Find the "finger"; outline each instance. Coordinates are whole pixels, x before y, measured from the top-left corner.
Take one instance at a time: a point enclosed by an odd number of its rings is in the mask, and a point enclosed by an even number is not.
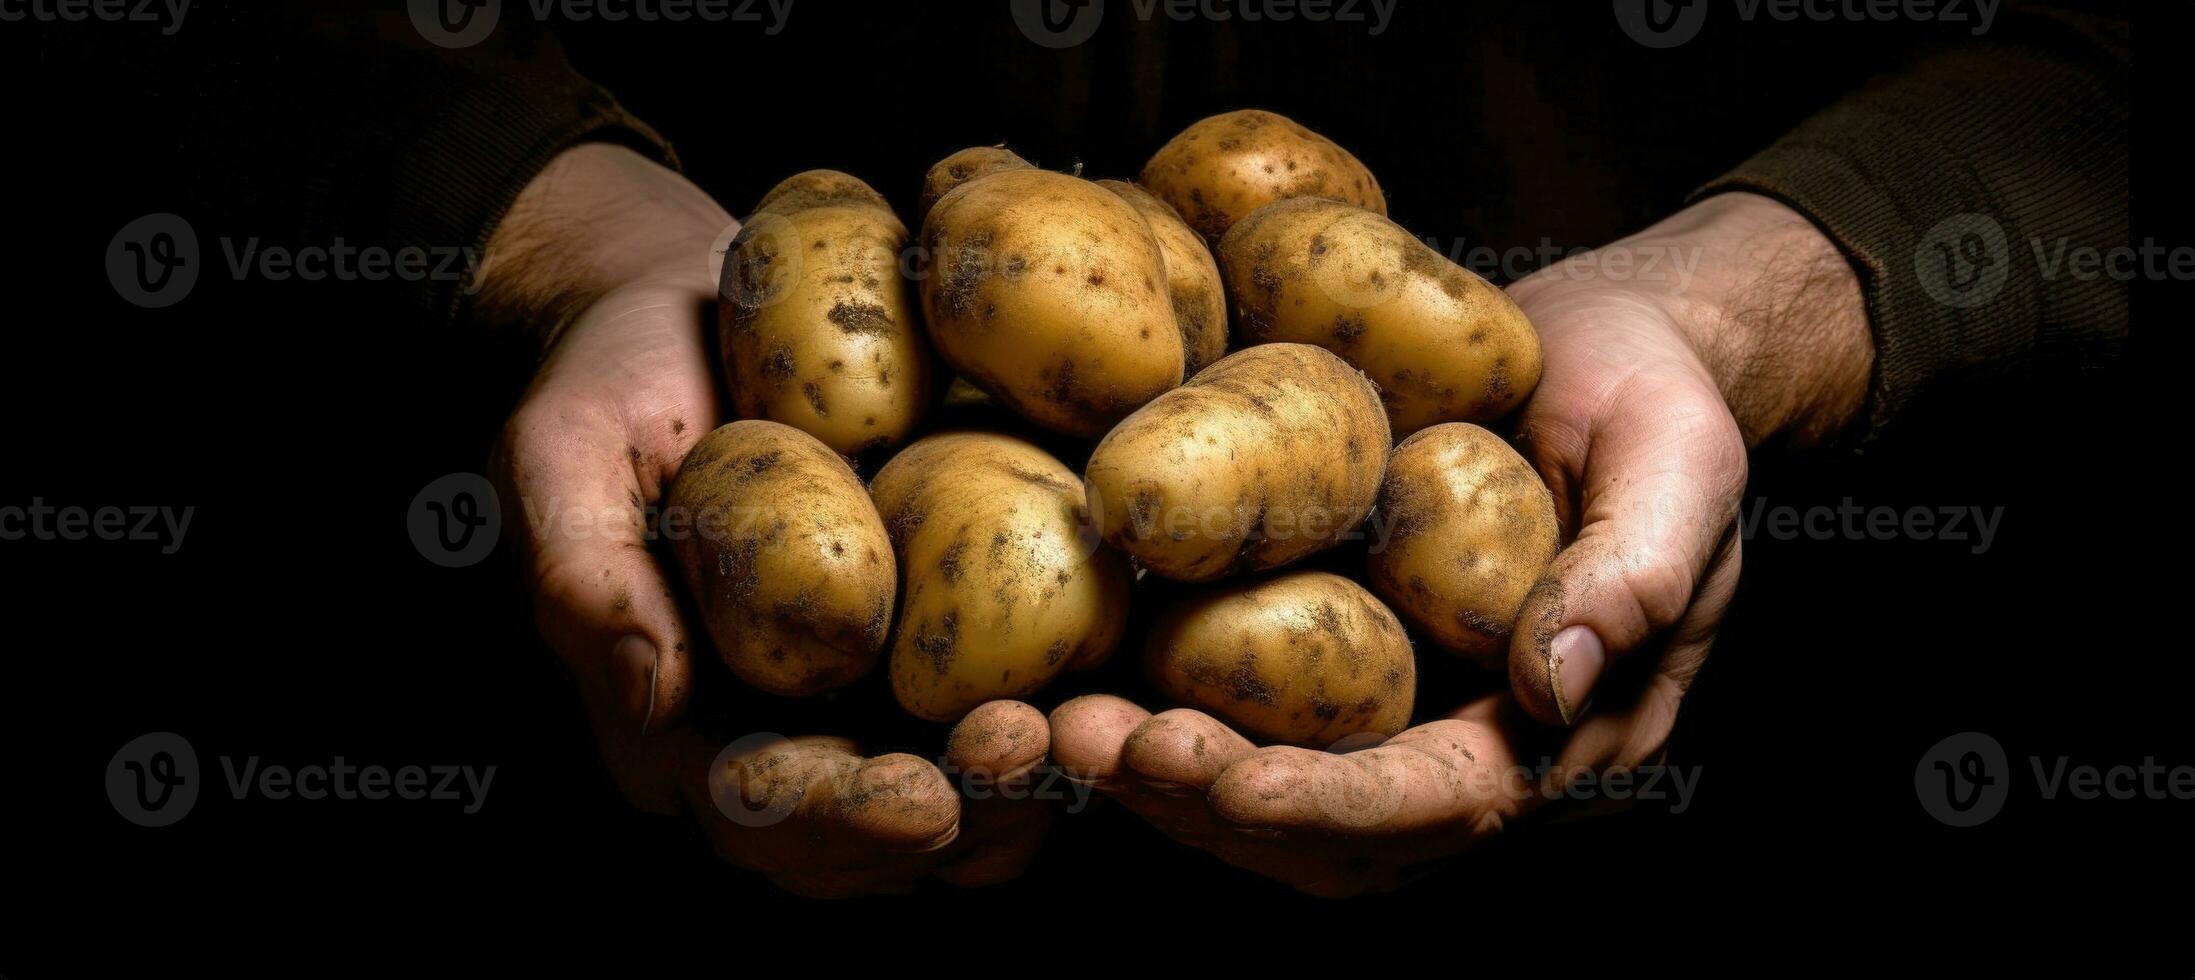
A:
[[[689,638],[669,582],[647,548],[643,506],[655,486],[645,486],[620,420],[604,417],[572,400],[536,397],[512,419],[501,451],[514,505],[508,510],[524,533],[536,621],[543,636],[570,668],[601,734],[621,743],[664,728],[684,710],[690,685]]]
[[[1621,399],[1627,410],[1608,414],[1586,437],[1580,486],[1579,532],[1527,596],[1510,650],[1509,671],[1518,701],[1532,717],[1549,724],[1574,724],[1582,716],[1609,661],[1641,649],[1677,625],[1691,605],[1711,558],[1733,527],[1746,473],[1744,444],[1734,421],[1711,392],[1648,390]]]
[[[938,861],[937,852],[951,844],[960,830],[957,794],[933,764],[904,753],[864,759],[848,739],[826,737],[766,738],[715,749],[684,728],[663,736],[682,745],[687,803],[718,855],[737,865],[765,873],[777,884],[800,895],[824,897],[903,891]]]
[[[1000,700],[980,705],[956,724],[948,739],[947,761],[952,770],[989,781],[1004,782],[1020,781],[1045,760],[1050,748],[1050,726],[1045,716],[1032,706],[1018,701]]]
[[[1734,596],[1742,565],[1742,547],[1738,535],[1729,535],[1707,572],[1690,609],[1668,636],[1660,658],[1641,695],[1619,710],[1593,713],[1574,729],[1556,759],[1566,772],[1600,772],[1612,767],[1633,768],[1658,761],[1673,729],[1682,699],[1706,659],[1724,613]]]
[[[1149,712],[1125,699],[1110,695],[1095,694],[1074,698],[1054,709],[1049,719],[1052,758],[1067,778],[1103,789],[1117,784],[1122,770],[1122,753],[1129,735],[1151,716]]]
[[[1520,795],[1503,782],[1516,771],[1508,741],[1487,722],[1446,718],[1405,731],[1377,747],[1344,754],[1281,746],[1260,749],[1225,770],[1211,787],[1211,809],[1229,824],[1353,837],[1391,836],[1431,830],[1468,836],[1490,835],[1516,814]]]
[[[1256,751],[1254,744],[1211,716],[1191,709],[1174,709],[1152,716],[1129,735],[1122,752],[1123,765],[1151,788],[1196,795],[1200,800],[1225,768]]]
[[[940,879],[962,887],[977,887],[1016,878],[1032,859],[1058,812],[1058,808],[1030,798],[1030,775],[1046,761],[1050,743],[1049,721],[1037,708],[1018,701],[1000,700],[980,705],[957,724],[948,738],[947,769],[958,780],[963,797],[960,835],[951,856],[934,872]]]

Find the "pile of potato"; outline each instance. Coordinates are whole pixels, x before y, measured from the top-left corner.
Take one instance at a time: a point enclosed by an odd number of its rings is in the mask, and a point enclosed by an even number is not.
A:
[[[1129,638],[1158,691],[1269,741],[1311,745],[1404,729],[1412,716],[1417,678],[1411,635],[1477,660],[1500,659],[1523,599],[1558,544],[1552,501],[1536,472],[1498,436],[1480,427],[1518,408],[1540,379],[1538,336],[1507,295],[1388,221],[1381,187],[1355,156],[1287,118],[1241,110],[1198,121],[1159,150],[1134,184],[1044,170],[1002,148],[969,148],[936,164],[923,180],[916,237],[869,184],[833,170],[796,174],[763,196],[724,258],[720,334],[737,416],[691,450],[669,496],[695,529],[675,542],[681,567],[724,663],[744,682],[777,695],[808,697],[858,681],[883,657],[897,702],[918,718],[949,723],[989,700],[1029,698],[1064,672],[1100,665]],[[1300,563],[1345,542],[1367,540],[1360,581]],[[946,412],[944,392],[955,375],[981,392],[984,412]],[[1140,637],[1126,638],[1131,603],[1163,598]],[[1088,456],[1079,473],[1039,444],[1065,441]],[[865,487],[852,460],[881,460]]]

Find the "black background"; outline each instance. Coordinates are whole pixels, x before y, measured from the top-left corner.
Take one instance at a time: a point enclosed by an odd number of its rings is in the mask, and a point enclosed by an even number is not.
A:
[[[1504,949],[1552,962],[1596,941],[1660,961],[1685,958],[1696,927],[1800,927],[1834,936],[1784,948],[1802,962],[1864,953],[1881,929],[1923,937],[1988,935],[1986,953],[2068,943],[2152,959],[2185,976],[2191,960],[2152,926],[2187,912],[2190,803],[2041,800],[2025,760],[2193,765],[2179,632],[2182,440],[2150,373],[2166,356],[2141,328],[2123,365],[1962,393],[1860,459],[1758,461],[1748,503],[2004,508],[1992,549],[1935,541],[1747,541],[1743,590],[1676,732],[1671,761],[1703,772],[1691,808],[1526,827],[1404,893],[1340,905],[1299,898],[1169,842],[1112,806],[1066,817],[1031,873],[1008,887],[822,906],[715,864],[689,829],[627,810],[598,770],[570,683],[532,634],[509,555],[456,571],[425,562],[403,530],[404,507],[434,477],[479,469],[524,377],[524,361],[439,325],[376,317],[346,284],[216,284],[168,311],[128,306],[107,286],[100,258],[115,228],[164,206],[172,147],[135,143],[92,108],[20,127],[7,166],[17,228],[1,243],[13,283],[0,401],[8,432],[0,502],[196,506],[186,545],[171,557],[144,543],[0,542],[9,655],[0,689],[9,730],[0,872],[22,911],[0,925],[0,968],[40,962],[84,974],[132,944],[77,941],[50,924],[163,926],[207,944],[237,928],[366,950],[392,949],[398,923],[436,921],[475,931],[491,949],[539,952],[576,940],[633,948],[653,962],[734,963],[732,945],[760,931],[796,956],[864,955],[844,923],[943,924],[924,952],[1050,948],[1071,958],[1298,939],[1254,924],[1274,910],[1362,930],[1361,918],[1429,920],[1435,930],[1383,932],[1426,952]],[[778,178],[810,166],[851,170],[909,211],[924,167],[961,146],[1004,142],[1043,165],[1123,178],[1182,124],[1246,105],[1282,111],[1353,149],[1380,177],[1399,223],[1444,245],[1592,247],[1678,208],[1686,194],[1922,41],[1958,34],[1937,26],[1712,21],[1698,41],[1667,52],[1632,44],[1600,2],[1501,5],[1400,0],[1392,24],[1139,23],[1120,0],[1093,41],[1061,53],[1028,42],[999,3],[871,5],[797,0],[781,35],[752,24],[551,24],[575,63],[674,141],[690,175],[738,214]],[[228,800],[214,759],[254,755],[277,764],[496,765],[486,805]],[[180,825],[148,831],[119,819],[101,787],[106,761],[130,737],[161,729],[186,735],[206,768],[207,791]],[[1915,801],[1914,764],[1943,736],[1990,732],[2012,756],[2015,790],[2002,816],[1974,830],[1939,825]],[[2134,237],[2181,245],[2178,153],[2136,129]],[[876,721],[874,692],[843,697],[828,716],[933,756],[942,732]],[[2183,112],[2183,74],[2137,53],[2137,121]],[[2138,38],[2180,34],[2176,5],[2145,9]],[[2178,310],[2177,285],[2141,283],[2136,311]],[[1428,683],[1420,714],[1447,710]]]

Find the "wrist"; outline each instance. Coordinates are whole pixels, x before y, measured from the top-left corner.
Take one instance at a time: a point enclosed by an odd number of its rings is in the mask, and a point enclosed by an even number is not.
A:
[[[1564,263],[1571,268],[1554,280],[1583,282],[1582,288],[1616,291],[1626,302],[1648,306],[1669,323],[1715,383],[1750,446],[1776,439],[1800,448],[1828,442],[1858,419],[1865,402],[1874,353],[1862,291],[1849,261],[1810,220],[1771,198],[1743,192],[1707,197],[1643,231]]]
[[[1705,198],[1644,234],[1666,227],[1667,245],[1696,260],[1697,277],[1679,287],[1672,306],[1683,312],[1673,320],[1708,366],[1751,447],[1772,439],[1803,449],[1828,442],[1857,421],[1865,403],[1874,354],[1864,296],[1849,259],[1809,219],[1773,198],[1747,193],[1728,193]]]
[[[711,250],[736,222],[704,192],[676,172],[615,144],[589,143],[563,151],[524,187],[489,238],[473,306],[474,316],[490,329],[532,333],[545,348],[571,319],[614,289],[644,283],[691,292],[701,299],[713,298],[717,288]]]

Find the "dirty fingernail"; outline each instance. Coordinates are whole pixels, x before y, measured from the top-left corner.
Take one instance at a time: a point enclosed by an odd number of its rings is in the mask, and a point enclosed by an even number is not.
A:
[[[1575,724],[1588,705],[1593,687],[1606,664],[1604,645],[1590,627],[1580,624],[1565,629],[1556,635],[1549,646],[1549,657],[1553,661],[1549,674],[1554,680],[1554,695],[1565,724]]]

